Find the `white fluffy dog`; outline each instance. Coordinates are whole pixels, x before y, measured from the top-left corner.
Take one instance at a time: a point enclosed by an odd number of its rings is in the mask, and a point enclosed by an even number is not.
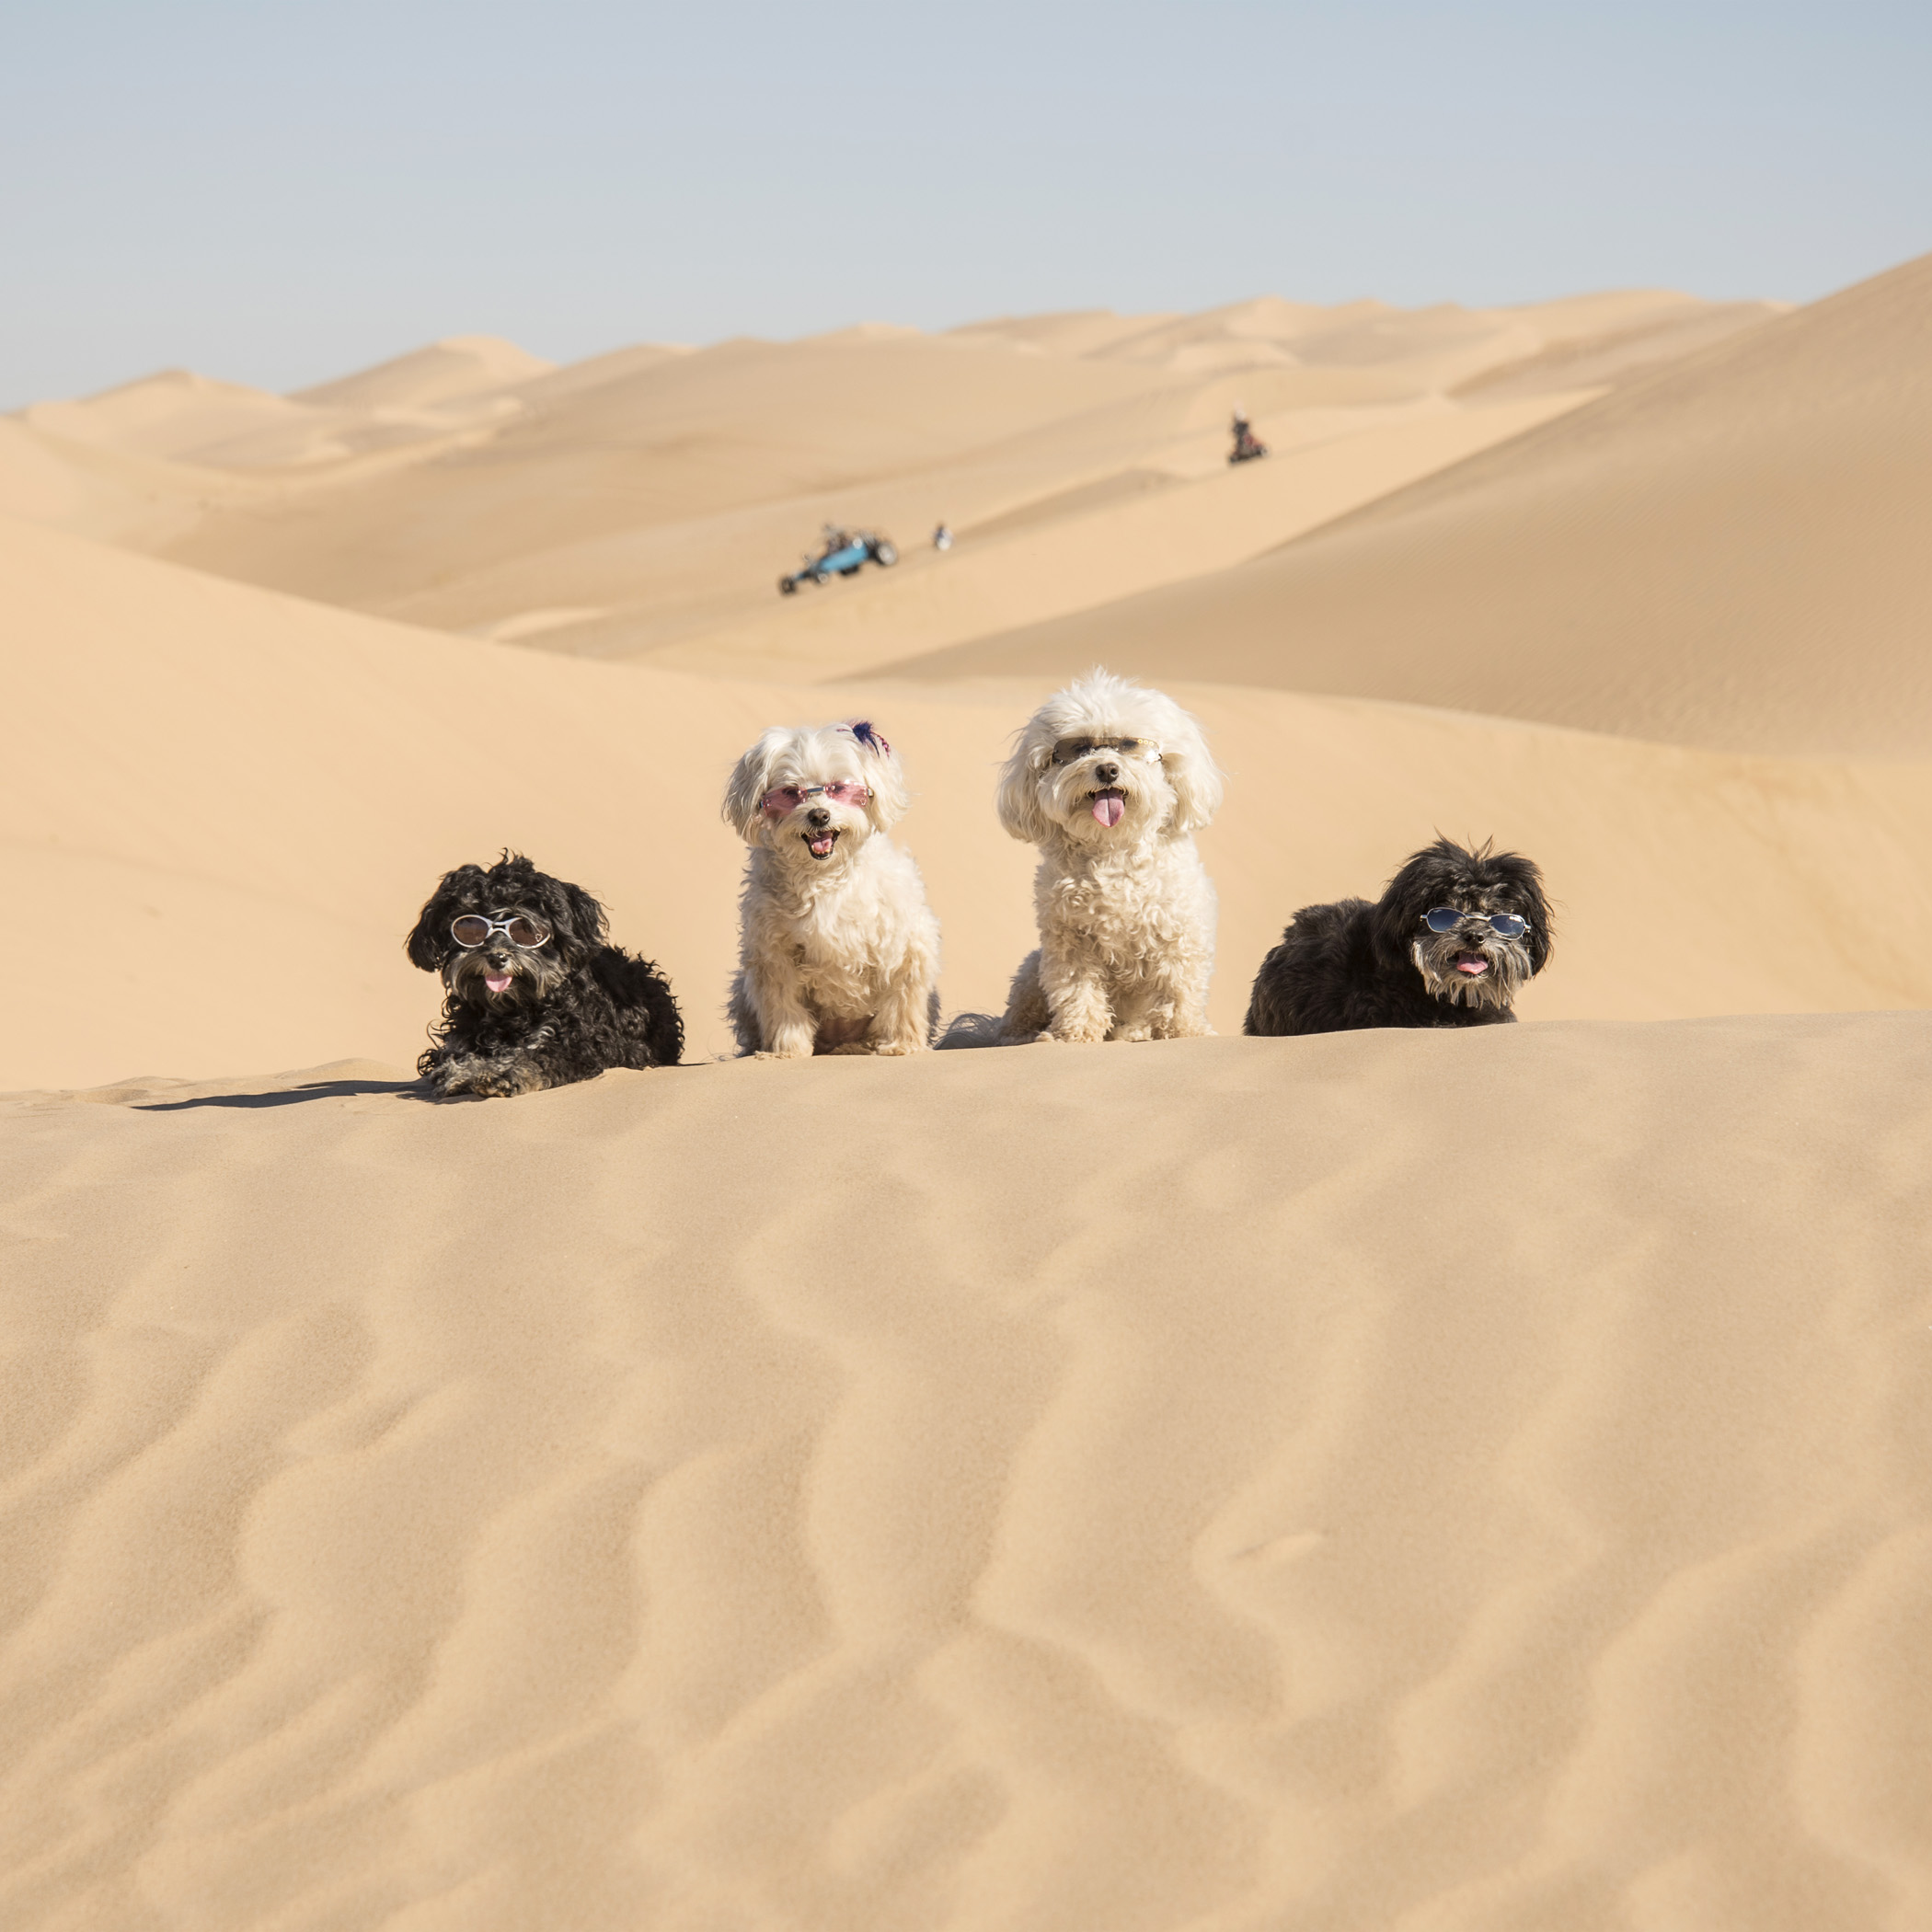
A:
[[[752,847],[741,899],[741,968],[732,983],[730,1015],[742,1052],[789,1058],[835,1052],[903,1054],[927,1048],[937,1017],[939,933],[914,859],[884,835],[910,802],[899,761],[882,734],[864,720],[811,729],[772,728],[739,760],[727,788],[722,816]]]
[[[1082,1042],[1190,1037],[1207,1033],[1206,999],[1213,952],[1216,899],[1190,834],[1212,820],[1224,787],[1196,720],[1164,695],[1097,669],[1046,702],[1023,729],[1000,780],[996,809],[1009,834],[1041,847],[1034,891],[1041,947],[1023,962],[1014,979],[1003,1029],[1005,1040]]]

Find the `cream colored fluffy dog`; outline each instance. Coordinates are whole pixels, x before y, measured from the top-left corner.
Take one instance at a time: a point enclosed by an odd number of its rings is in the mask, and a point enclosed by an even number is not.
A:
[[[936,1019],[939,932],[914,859],[884,835],[910,802],[899,761],[881,733],[863,720],[814,729],[769,729],[738,762],[728,787],[722,816],[752,847],[741,899],[741,968],[732,983],[730,1015],[742,1052],[790,1058],[834,1052],[905,1054],[928,1047]]]
[[[1207,1033],[1206,999],[1213,951],[1216,899],[1190,834],[1210,821],[1222,798],[1223,783],[1196,721],[1165,695],[1097,670],[1046,702],[1025,727],[1000,779],[996,809],[1009,834],[1041,847],[1034,891],[1041,947],[1022,963],[1013,982],[1002,1033],[1007,1041],[1043,1040],[1080,1042],[1190,1037]]]

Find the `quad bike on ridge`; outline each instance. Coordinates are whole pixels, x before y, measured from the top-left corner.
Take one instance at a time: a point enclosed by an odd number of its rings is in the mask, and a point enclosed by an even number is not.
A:
[[[1234,444],[1227,460],[1232,466],[1266,457],[1269,453],[1268,446],[1254,435],[1249,420],[1238,411],[1234,416],[1231,424]]]

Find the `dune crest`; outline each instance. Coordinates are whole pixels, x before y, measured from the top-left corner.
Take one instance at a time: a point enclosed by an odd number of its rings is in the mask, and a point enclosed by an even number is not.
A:
[[[508,340],[486,336],[450,337],[361,372],[294,392],[292,399],[313,406],[350,408],[420,408],[526,384],[553,372],[558,365],[533,355]]]

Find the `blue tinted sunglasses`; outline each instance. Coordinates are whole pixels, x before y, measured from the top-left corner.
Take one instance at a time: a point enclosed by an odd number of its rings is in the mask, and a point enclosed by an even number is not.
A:
[[[1444,906],[1432,909],[1424,915],[1424,923],[1432,932],[1445,936],[1466,922],[1485,921],[1499,937],[1518,938],[1527,930],[1529,921],[1518,915],[1507,914],[1480,914]]]

